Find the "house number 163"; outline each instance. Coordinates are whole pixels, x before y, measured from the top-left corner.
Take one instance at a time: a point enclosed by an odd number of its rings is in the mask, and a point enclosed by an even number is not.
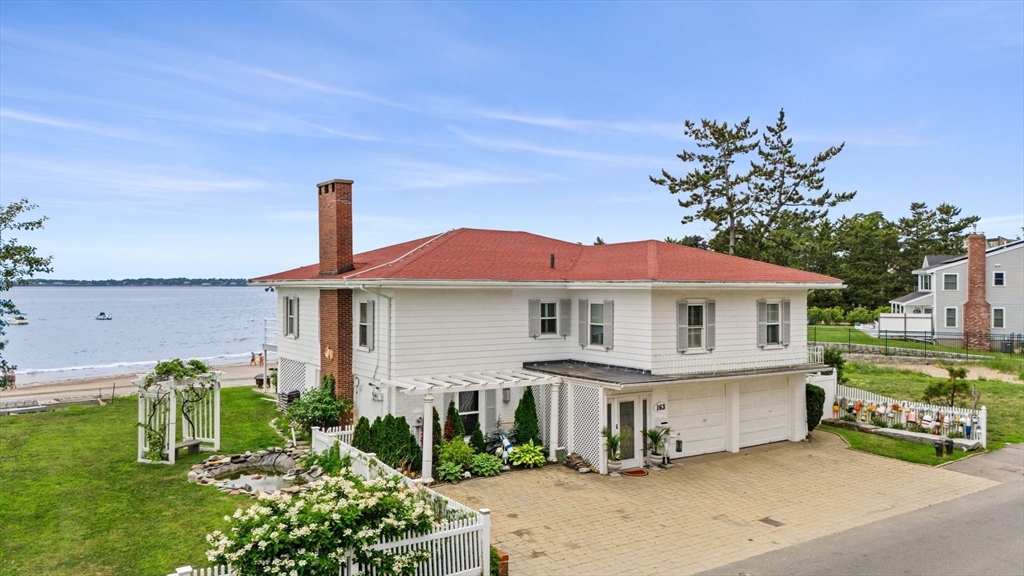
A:
[[[662,402],[660,402],[655,404],[654,409],[654,410],[659,412],[667,410],[666,409],[666,404]]]

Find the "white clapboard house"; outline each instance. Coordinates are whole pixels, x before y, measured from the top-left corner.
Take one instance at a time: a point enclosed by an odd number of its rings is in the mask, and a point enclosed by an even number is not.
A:
[[[623,468],[642,465],[644,429],[658,425],[671,427],[668,455],[675,458],[806,438],[805,375],[823,370],[821,351],[806,344],[806,297],[810,289],[843,287],[840,279],[653,240],[590,246],[514,231],[460,229],[352,255],[352,181],[334,180],[317,185],[320,220],[320,263],[251,280],[251,284],[275,287],[278,298],[279,391],[316,387],[322,374],[334,374],[338,393],[353,398],[356,417],[405,416],[420,435],[435,406],[443,418],[449,401],[455,401],[468,431],[479,421],[486,431],[511,426],[519,398],[527,385],[534,388],[544,440],[553,458],[558,448],[578,453],[603,472],[607,470],[600,432],[605,425],[627,436],[622,451]],[[424,470],[430,470],[431,450],[427,441]]]

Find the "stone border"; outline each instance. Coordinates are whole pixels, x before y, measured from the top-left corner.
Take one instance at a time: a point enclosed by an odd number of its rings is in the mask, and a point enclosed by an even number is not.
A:
[[[926,445],[932,445],[936,442],[943,442],[950,439],[945,436],[913,432],[891,428],[885,428],[865,423],[854,422],[838,419],[822,419],[821,423],[829,426],[874,434],[894,439]],[[966,451],[983,450],[980,441],[961,438],[952,439],[956,448]]]
[[[317,465],[307,471],[296,467],[296,461],[306,455],[307,451],[301,449],[272,447],[255,453],[250,452],[228,456],[214,455],[193,466],[188,473],[187,481],[203,485],[211,485],[216,487],[222,492],[226,492],[233,495],[242,494],[255,498],[263,490],[254,490],[251,486],[231,480],[217,480],[215,477],[254,468],[269,468],[285,471],[290,475],[302,480],[302,484],[282,489],[277,492],[293,494],[308,490],[310,483],[320,477],[323,473]]]

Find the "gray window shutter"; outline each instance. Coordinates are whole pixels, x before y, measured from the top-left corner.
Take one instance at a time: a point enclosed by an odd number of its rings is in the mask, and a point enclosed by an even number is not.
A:
[[[293,333],[296,338],[299,337],[299,298],[295,296],[294,301],[294,314],[295,318],[294,327],[294,333]]]
[[[483,390],[484,412],[484,421],[481,426],[485,435],[497,428],[496,411],[496,400],[497,390]]]
[[[790,319],[790,311],[791,305],[790,300],[782,300],[781,303],[781,342],[784,346],[788,346],[790,343],[790,328],[791,324]]]
[[[757,300],[757,345],[760,347],[765,347],[767,343],[766,324],[767,326],[767,302],[764,300]]]
[[[571,334],[571,299],[560,299],[558,305],[558,326],[559,334],[564,338]]]
[[[529,337],[536,338],[540,335],[541,328],[540,305],[540,299],[531,299],[528,302]]]
[[[607,350],[613,349],[614,345],[614,301],[606,300],[603,302],[604,306],[604,345]]]
[[[688,322],[687,307],[688,305],[686,300],[677,301],[677,352],[686,352],[688,349]]]
[[[708,351],[715,349],[715,322],[716,304],[714,300],[707,300],[705,310],[705,347]]]
[[[578,320],[579,328],[579,345],[582,347],[586,347],[589,343],[589,302],[585,299],[579,299],[578,304],[579,316]]]
[[[374,350],[375,334],[375,301],[369,300],[367,303],[367,347],[370,351]]]

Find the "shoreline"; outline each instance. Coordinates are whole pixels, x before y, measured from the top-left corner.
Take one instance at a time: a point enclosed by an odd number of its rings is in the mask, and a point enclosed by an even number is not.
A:
[[[121,378],[151,371],[159,361],[136,361],[134,362],[120,362],[102,365],[42,369],[30,369],[16,372],[18,390],[62,384],[73,384],[85,381],[95,381]],[[207,366],[221,370],[244,366],[249,367],[249,353],[239,353],[195,358],[204,362]],[[276,358],[268,361],[268,365],[276,365]]]

